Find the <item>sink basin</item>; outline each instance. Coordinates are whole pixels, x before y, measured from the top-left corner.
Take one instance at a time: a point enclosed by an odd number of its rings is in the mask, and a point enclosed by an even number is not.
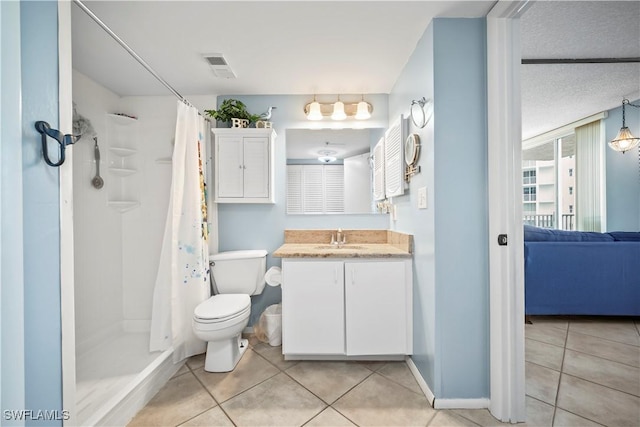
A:
[[[338,245],[324,244],[326,245],[321,245],[315,246],[314,250],[315,249],[324,249],[333,250],[337,249],[346,250],[355,250],[364,249],[364,247],[362,246],[348,244]]]

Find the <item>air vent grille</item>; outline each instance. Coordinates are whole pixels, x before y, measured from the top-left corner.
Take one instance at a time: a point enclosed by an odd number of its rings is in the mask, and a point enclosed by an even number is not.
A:
[[[213,70],[215,76],[219,78],[232,79],[236,78],[235,74],[222,54],[214,53],[216,54],[204,54],[203,56]]]

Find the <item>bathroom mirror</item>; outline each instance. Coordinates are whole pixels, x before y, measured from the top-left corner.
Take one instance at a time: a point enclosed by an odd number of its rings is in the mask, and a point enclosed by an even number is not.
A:
[[[347,214],[378,213],[373,200],[371,156],[372,148],[384,134],[384,128],[372,128],[370,129],[287,129],[286,136],[287,177],[286,189],[288,214]]]

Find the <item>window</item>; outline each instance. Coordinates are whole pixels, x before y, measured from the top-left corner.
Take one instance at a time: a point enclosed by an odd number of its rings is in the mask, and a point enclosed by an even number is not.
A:
[[[524,170],[523,173],[523,185],[531,185],[536,184],[536,170]]]
[[[526,202],[532,202],[536,201],[536,194],[537,192],[535,187],[524,187],[523,190],[523,201]]]
[[[575,206],[575,196],[577,189],[574,176],[576,138],[574,133],[569,133],[561,137],[554,137],[550,138],[538,137],[523,141],[522,159],[523,223],[546,228],[572,229],[570,225],[565,225],[562,220],[567,213],[570,204]]]

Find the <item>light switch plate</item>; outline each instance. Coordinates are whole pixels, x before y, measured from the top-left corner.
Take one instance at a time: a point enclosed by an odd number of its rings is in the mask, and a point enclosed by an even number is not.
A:
[[[421,209],[427,209],[427,188],[426,186],[418,189],[418,208]]]

